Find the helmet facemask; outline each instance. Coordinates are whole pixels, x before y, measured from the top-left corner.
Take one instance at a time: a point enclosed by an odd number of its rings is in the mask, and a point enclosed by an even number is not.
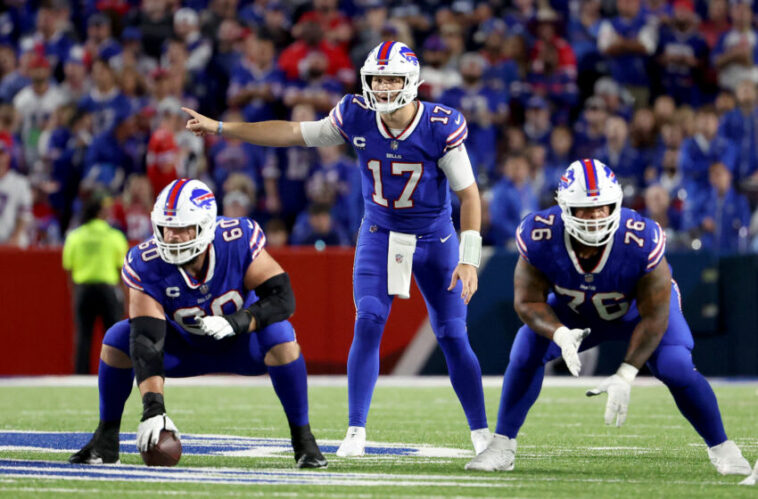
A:
[[[197,256],[205,251],[213,239],[213,228],[209,229],[202,223],[198,223],[187,225],[172,224],[162,221],[160,225],[151,219],[156,243],[161,258],[168,263],[179,265],[187,263]],[[179,228],[194,227],[195,231],[195,237],[187,241],[182,242],[170,243],[165,241],[163,232],[166,227],[174,227]]]
[[[419,84],[417,74],[414,82],[411,75],[403,74],[396,74],[380,72],[370,72],[364,68],[361,71],[361,79],[364,98],[369,108],[380,113],[391,113],[411,102],[416,98]],[[374,90],[370,87],[373,76],[395,76],[403,78],[403,85],[400,89],[384,90]],[[386,100],[381,100],[380,97],[386,97]]]
[[[569,206],[563,203],[559,200],[559,204],[562,210],[561,216],[566,230],[571,236],[584,245],[596,247],[602,246],[608,243],[615,233],[619,226],[620,220],[620,209],[621,201],[604,206],[609,206],[610,214],[606,217],[590,219],[581,218],[574,215],[574,210],[582,206]]]

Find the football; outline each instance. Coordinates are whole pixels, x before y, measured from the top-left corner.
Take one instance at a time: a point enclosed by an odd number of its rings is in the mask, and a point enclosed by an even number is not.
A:
[[[181,456],[182,450],[181,442],[172,431],[162,430],[159,437],[157,445],[147,451],[141,451],[141,457],[147,466],[175,466],[179,461]]]

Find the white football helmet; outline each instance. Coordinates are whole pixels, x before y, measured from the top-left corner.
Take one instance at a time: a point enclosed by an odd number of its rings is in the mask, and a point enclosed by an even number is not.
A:
[[[420,65],[416,54],[406,45],[400,42],[388,41],[380,44],[369,53],[360,71],[364,99],[369,108],[381,113],[390,113],[411,102],[416,98],[419,85],[423,82],[419,81]],[[404,77],[404,83],[401,90],[371,90],[371,77],[383,75]],[[386,96],[386,101],[378,100],[379,96]],[[393,99],[392,94],[396,94]]]
[[[157,198],[151,215],[154,237],[161,257],[165,262],[177,265],[184,264],[203,252],[214,239],[217,211],[217,206],[214,195],[206,184],[198,180],[192,180],[184,178],[173,181],[161,191]],[[166,242],[163,237],[163,227],[195,227],[195,238],[185,242],[175,243]]]
[[[561,209],[561,215],[566,231],[581,243],[590,246],[602,246],[609,241],[619,226],[623,193],[615,175],[608,166],[597,160],[591,159],[582,159],[574,162],[569,166],[560,179],[556,199]],[[610,204],[610,213],[607,217],[595,219],[585,219],[574,216],[573,208],[598,207]]]

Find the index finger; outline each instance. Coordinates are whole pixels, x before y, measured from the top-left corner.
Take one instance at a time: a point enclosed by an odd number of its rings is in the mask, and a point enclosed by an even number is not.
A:
[[[185,107],[181,107],[182,110],[187,113],[191,115],[192,117],[197,118],[201,117],[201,115],[195,111],[191,109]]]

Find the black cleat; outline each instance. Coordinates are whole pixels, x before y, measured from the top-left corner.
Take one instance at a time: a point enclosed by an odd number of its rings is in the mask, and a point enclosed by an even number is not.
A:
[[[120,421],[116,422],[106,422],[100,421],[100,422],[90,441],[81,449],[69,457],[69,463],[76,464],[116,464],[120,463],[119,456],[119,437]]]
[[[310,429],[310,425],[298,426],[291,426],[292,444],[297,468],[318,468],[327,467],[328,463],[322,454]]]

